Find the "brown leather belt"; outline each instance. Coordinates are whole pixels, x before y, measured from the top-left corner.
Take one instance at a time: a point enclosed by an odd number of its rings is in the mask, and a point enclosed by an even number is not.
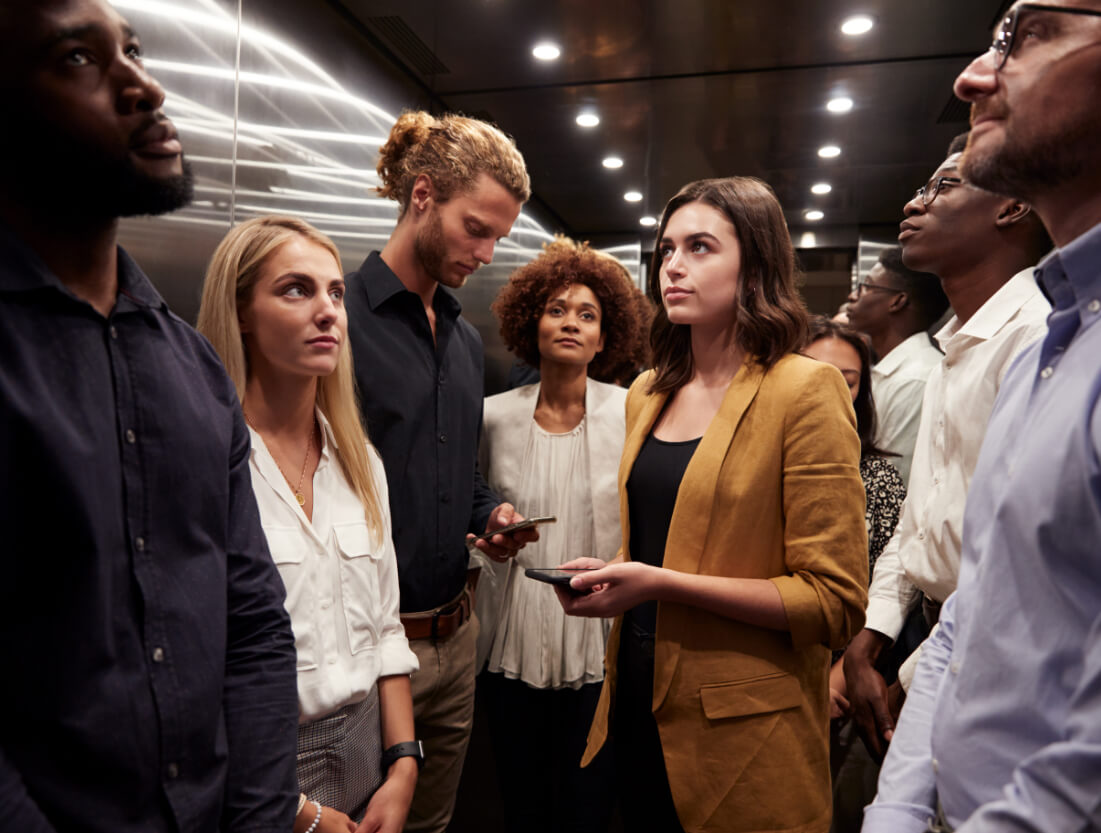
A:
[[[440,640],[449,638],[470,618],[474,605],[474,587],[477,582],[478,572],[477,568],[468,572],[467,584],[456,598],[434,610],[415,613],[401,614],[400,620],[404,628],[407,639],[429,639]]]

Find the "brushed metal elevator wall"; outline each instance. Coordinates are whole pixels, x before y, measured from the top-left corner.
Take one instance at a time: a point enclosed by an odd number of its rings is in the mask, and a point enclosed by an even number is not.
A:
[[[177,126],[196,179],[195,201],[187,208],[165,217],[124,219],[120,231],[120,243],[136,258],[175,312],[192,323],[197,313],[203,277],[212,252],[232,223],[272,212],[301,216],[332,237],[340,249],[345,270],[355,269],[371,250],[381,248],[397,220],[396,203],[375,196],[377,151],[401,110],[429,108],[425,95],[324,4],[297,0],[276,3],[243,0],[239,22],[236,0],[111,0],[142,37],[146,67],[166,89],[165,111]],[[486,346],[487,394],[501,389],[513,360],[501,342],[488,307],[512,270],[532,259],[553,232],[531,206],[525,208],[508,239],[498,245],[493,263],[479,270],[459,294],[467,317],[480,331]],[[615,253],[638,279],[641,252],[639,244],[616,248]]]

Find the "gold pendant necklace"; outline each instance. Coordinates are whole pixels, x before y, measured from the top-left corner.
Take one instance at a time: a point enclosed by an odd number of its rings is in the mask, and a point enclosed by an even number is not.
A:
[[[297,502],[300,507],[304,506],[306,499],[302,489],[307,466],[311,455],[313,438],[316,427],[316,418],[312,421],[308,436],[306,453],[301,472],[297,484],[294,488],[294,496]],[[289,486],[291,485],[291,481],[272,454],[272,460]],[[257,433],[261,433],[252,422],[247,413],[243,411],[246,421]]]

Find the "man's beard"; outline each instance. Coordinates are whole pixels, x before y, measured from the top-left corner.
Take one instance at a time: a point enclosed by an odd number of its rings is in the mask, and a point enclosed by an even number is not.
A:
[[[32,208],[37,207],[58,224],[79,226],[92,222],[113,220],[122,217],[166,214],[188,205],[194,195],[194,176],[190,164],[184,158],[180,174],[162,178],[152,177],[141,172],[128,155],[113,157],[70,137],[46,134],[45,138],[31,145],[23,141],[0,143],[0,150],[6,158],[7,168],[0,175],[0,189]]]
[[[969,144],[960,162],[962,176],[976,186],[999,194],[1030,201],[1054,188],[1072,182],[1084,174],[1092,164],[1092,150],[1087,154],[1084,149],[1092,148],[1091,136],[1095,128],[1083,117],[1077,123],[1059,126],[1035,124],[1031,126],[1030,136],[1012,128],[1009,119],[1002,122],[1003,137],[1000,145],[992,149],[980,151]]]
[[[414,240],[414,252],[420,264],[427,275],[435,281],[453,288],[457,288],[463,284],[443,280],[443,268],[446,257],[446,250],[441,222],[437,208],[433,207],[425,226],[416,236]]]

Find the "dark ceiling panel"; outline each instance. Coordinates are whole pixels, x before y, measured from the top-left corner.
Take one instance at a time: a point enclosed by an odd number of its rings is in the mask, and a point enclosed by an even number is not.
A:
[[[448,108],[492,119],[515,138],[528,163],[538,199],[579,237],[639,233],[639,216],[656,213],[679,187],[692,179],[738,173],[762,176],[776,189],[793,229],[816,228],[802,218],[805,210],[818,207],[827,214],[821,225],[844,229],[898,222],[903,203],[941,160],[950,138],[966,128],[967,106],[952,97],[952,80],[989,42],[991,24],[1002,12],[1006,0],[864,0],[857,9],[849,0],[601,0],[443,2],[436,0],[332,0],[370,27],[383,17],[415,47],[415,58],[376,26],[408,73]],[[876,29],[862,38],[847,38],[838,32],[839,21],[855,10],[874,16]],[[542,37],[560,44],[564,57],[550,65],[534,61],[529,50]],[[826,101],[837,94],[852,97],[856,107],[842,116],[825,111]],[[578,127],[573,118],[584,108],[600,113],[601,125],[589,131]],[[824,143],[838,143],[844,151],[836,160],[821,160],[815,151]],[[600,160],[611,153],[626,161],[619,171],[604,170]],[[832,193],[813,197],[808,188],[816,181],[830,181]],[[645,200],[633,205],[622,200],[627,189],[641,190]]]

